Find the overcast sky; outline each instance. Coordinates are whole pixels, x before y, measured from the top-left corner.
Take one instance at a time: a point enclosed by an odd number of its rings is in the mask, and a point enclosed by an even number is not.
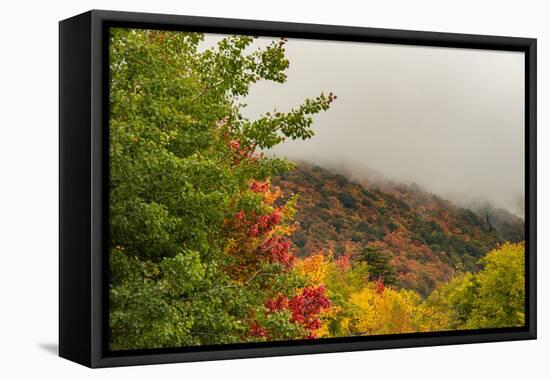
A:
[[[296,160],[303,160],[323,166],[333,166],[342,163],[368,167],[395,181],[418,184],[430,191],[458,202],[474,200],[487,200],[523,217],[524,176],[524,53],[478,50],[290,39],[286,47],[290,65],[287,82],[283,84],[264,82],[254,85],[245,101],[248,105],[245,114],[252,118],[275,108],[285,111],[297,106],[306,98],[333,91],[338,97],[330,110],[315,117],[315,137],[306,141],[287,141],[270,153]],[[256,45],[265,44],[269,39],[262,39]],[[208,44],[219,37],[213,36]]]

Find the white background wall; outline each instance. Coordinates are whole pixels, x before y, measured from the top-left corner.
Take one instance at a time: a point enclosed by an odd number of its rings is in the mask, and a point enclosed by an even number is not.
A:
[[[6,0],[1,4],[0,66],[0,224],[0,377],[35,376],[176,377],[291,377],[295,376],[382,377],[493,377],[549,376],[550,329],[544,319],[549,313],[548,295],[550,267],[546,253],[550,246],[548,234],[550,208],[547,192],[550,178],[543,171],[550,159],[550,136],[547,128],[549,73],[545,68],[549,66],[550,31],[546,1],[478,1],[465,0],[450,2],[435,0],[321,1],[276,0],[268,1],[223,0],[167,1],[159,0],[46,2],[42,1]],[[58,49],[58,21],[93,8],[210,16],[422,30],[534,37],[539,38],[539,156],[539,341],[530,341],[302,356],[95,370],[86,369],[56,356],[57,341],[58,155],[57,81]]]

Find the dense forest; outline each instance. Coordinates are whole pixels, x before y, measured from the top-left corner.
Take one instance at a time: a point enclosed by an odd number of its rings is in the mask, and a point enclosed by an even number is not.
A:
[[[200,49],[204,34],[112,28],[110,41],[109,144],[110,179],[109,184],[109,343],[111,350],[125,350],[317,338],[519,326],[524,324],[524,253],[522,222],[499,211],[475,212],[459,208],[418,188],[396,185],[381,187],[349,181],[345,176],[266,155],[262,152],[290,139],[306,140],[314,136],[313,115],[329,110],[338,97],[330,91],[308,99],[285,113],[274,109],[252,120],[243,116],[243,101],[252,85],[263,80],[284,84],[289,63],[285,55],[286,38],[277,39],[262,47],[254,47],[255,37],[228,36],[209,49]]]
[[[347,255],[353,259],[362,258],[371,264],[371,273],[389,283],[402,288],[413,289],[423,295],[427,295],[438,285],[448,280],[455,271],[478,271],[478,258],[505,241],[518,242],[524,240],[523,221],[505,210],[486,206],[475,211],[457,207],[451,203],[414,185],[404,185],[386,181],[350,180],[343,174],[302,163],[289,173],[277,177],[273,180],[287,194],[298,194],[299,198],[296,219],[299,226],[291,237],[301,256],[307,256],[322,250],[330,250],[337,256]],[[378,266],[374,273],[372,265]]]

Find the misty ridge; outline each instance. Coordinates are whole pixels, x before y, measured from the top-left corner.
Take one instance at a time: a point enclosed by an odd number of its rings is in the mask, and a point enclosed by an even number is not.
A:
[[[449,200],[458,206],[479,211],[489,208],[502,209],[520,218],[524,218],[524,179],[524,56],[518,53],[432,47],[367,44],[289,39],[285,50],[290,62],[285,85],[263,81],[252,86],[246,100],[245,116],[252,119],[275,109],[285,111],[296,108],[304,98],[312,98],[321,93],[333,92],[337,97],[329,111],[314,115],[313,137],[307,140],[288,140],[270,151],[268,155],[285,157],[292,161],[303,161],[340,172],[358,181],[365,180],[381,185],[396,184],[417,185],[424,190]],[[269,38],[259,38],[258,44],[266,44]]]
[[[508,208],[504,208],[493,202],[488,198],[476,193],[460,193],[454,192],[440,193],[436,193],[430,190],[419,182],[403,180],[388,177],[385,174],[362,163],[344,159],[343,161],[323,162],[321,165],[335,173],[342,174],[352,181],[365,185],[371,185],[379,188],[382,190],[392,190],[398,188],[402,188],[415,191],[422,191],[439,196],[452,202],[455,206],[472,210],[481,215],[485,215],[488,212],[495,212],[510,219],[518,218],[523,220],[525,203],[523,193],[517,193],[515,197],[516,201],[511,201]],[[311,164],[315,163],[304,160],[299,163]]]
[[[506,234],[508,228],[512,227],[519,228],[524,228],[524,219],[523,210],[524,204],[522,195],[518,194],[518,200],[517,207],[522,209],[520,214],[516,214],[504,208],[500,207],[487,198],[480,198],[482,196],[450,194],[445,195],[433,192],[421,185],[415,182],[400,181],[393,178],[388,177],[378,170],[374,169],[363,163],[346,159],[338,161],[312,161],[304,159],[293,160],[297,167],[305,167],[308,169],[322,168],[334,174],[343,176],[348,180],[358,184],[367,188],[375,188],[385,192],[401,192],[424,193],[447,202],[456,207],[471,210],[486,222],[491,224],[494,227],[502,234]]]

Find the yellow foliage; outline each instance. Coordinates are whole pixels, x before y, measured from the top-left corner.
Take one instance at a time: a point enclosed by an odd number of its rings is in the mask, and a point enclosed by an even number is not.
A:
[[[372,287],[367,287],[358,292],[352,294],[350,300],[350,312],[349,317],[342,320],[340,325],[343,329],[347,329],[350,334],[363,335],[388,334],[408,333],[416,331],[413,321],[415,309],[420,299],[416,293],[404,290],[398,291],[388,288],[386,288],[381,292]]]
[[[295,224],[289,224],[291,225],[285,224],[280,224],[276,226],[275,226],[272,232],[269,233],[269,235],[276,234],[282,236],[291,236],[293,232],[294,232],[296,228]]]
[[[268,187],[268,191],[267,189],[264,193],[265,203],[270,204],[268,205],[273,205],[278,198],[283,197],[282,191],[281,191],[280,187],[277,186],[271,187],[269,179],[267,182],[269,186]]]
[[[232,238],[228,240],[226,245],[224,247],[224,253],[227,254],[231,254],[238,250],[239,247],[238,246],[237,241],[233,238]]]
[[[333,336],[330,330],[330,325],[332,321],[336,319],[337,315],[342,311],[341,307],[333,304],[330,308],[323,310],[320,316],[321,322],[321,327],[315,331],[315,337],[320,338],[332,337]]]
[[[297,261],[295,265],[295,271],[303,277],[307,278],[308,282],[313,285],[317,285],[324,284],[326,280],[330,265],[329,258],[321,251],[308,257]]]

